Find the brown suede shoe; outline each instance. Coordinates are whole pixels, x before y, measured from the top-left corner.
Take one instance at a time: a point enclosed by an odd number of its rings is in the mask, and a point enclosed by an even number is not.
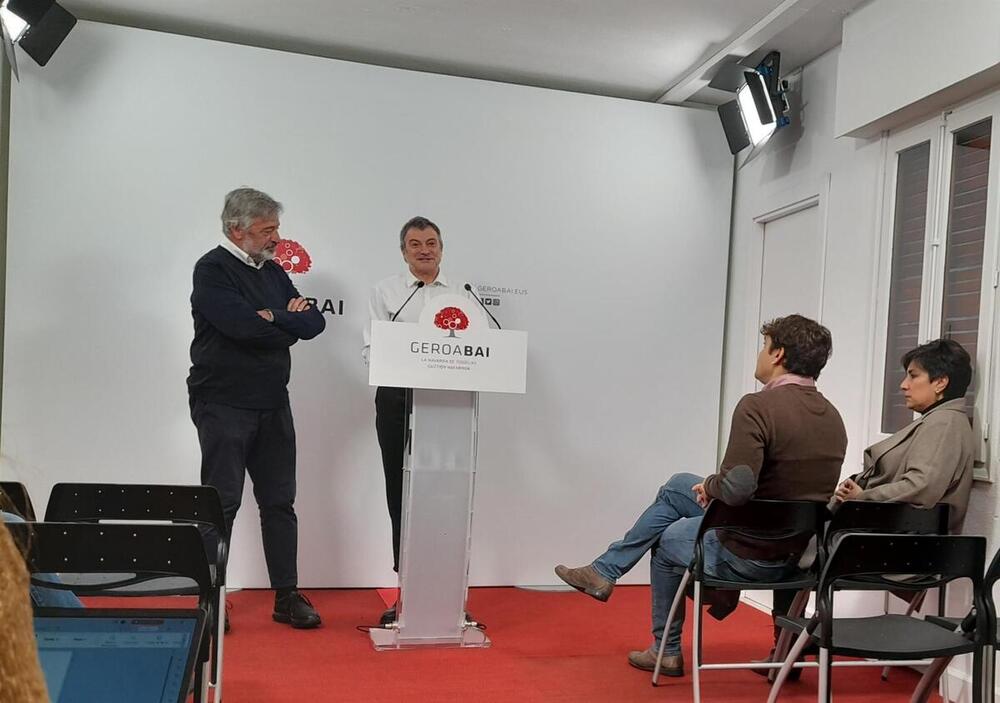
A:
[[[614,583],[604,578],[590,565],[577,568],[569,568],[560,564],[555,567],[555,574],[567,584],[602,602],[607,602],[614,588]]]
[[[631,651],[628,656],[628,661],[631,666],[646,671],[654,671],[656,661],[657,651],[651,648],[643,651]],[[664,655],[661,661],[660,673],[665,676],[672,677],[680,677],[684,675],[684,666],[682,654],[676,655]]]

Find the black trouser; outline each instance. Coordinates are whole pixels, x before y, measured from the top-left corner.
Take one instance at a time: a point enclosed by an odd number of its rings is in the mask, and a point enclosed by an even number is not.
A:
[[[376,431],[381,452],[385,480],[386,500],[392,526],[393,569],[398,572],[399,564],[402,504],[403,465],[409,414],[409,407],[412,397],[409,389],[390,387],[378,387],[375,395],[376,419]]]
[[[219,492],[226,521],[227,537],[231,536],[234,519],[241,504],[245,475],[249,473],[260,515],[264,553],[272,589],[288,588],[297,586],[297,520],[293,505],[296,492],[295,469],[296,450],[294,425],[289,404],[270,410],[251,410],[191,399],[191,415],[197,430],[202,453],[201,478],[203,484],[214,486]]]

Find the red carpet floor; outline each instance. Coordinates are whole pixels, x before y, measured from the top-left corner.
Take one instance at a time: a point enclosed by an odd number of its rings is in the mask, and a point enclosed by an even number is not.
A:
[[[232,631],[226,638],[224,700],[231,703],[417,701],[549,702],[570,701],[691,701],[691,677],[664,679],[660,688],[651,688],[650,675],[627,666],[626,651],[648,644],[649,593],[647,587],[619,587],[606,605],[574,592],[541,592],[507,588],[478,588],[470,590],[469,611],[487,626],[492,648],[374,652],[366,634],[356,630],[356,625],[375,623],[385,604],[376,590],[306,590],[325,620],[321,629],[299,632],[271,621],[272,594],[266,591],[243,591],[230,595]],[[706,657],[713,661],[755,658],[767,652],[770,644],[770,617],[744,605],[722,623],[706,618]],[[835,669],[834,690],[837,701],[906,701],[917,681],[916,673],[896,668],[887,683],[880,682],[877,668]],[[702,679],[703,701],[765,701],[769,689],[763,679],[748,671],[704,672]],[[807,671],[800,682],[786,685],[781,701],[810,701],[816,698],[816,672]],[[685,639],[685,656],[690,656],[689,627]]]

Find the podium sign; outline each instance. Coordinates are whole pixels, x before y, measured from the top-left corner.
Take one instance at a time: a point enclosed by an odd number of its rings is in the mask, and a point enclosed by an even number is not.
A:
[[[482,326],[478,329],[444,330],[434,326],[377,321],[372,321],[369,361],[369,385],[428,389],[525,393],[527,333],[521,331],[498,331]],[[428,309],[437,310],[439,306],[435,304]]]
[[[403,471],[403,505],[397,621],[383,628],[372,628],[369,635],[376,650],[434,646],[487,647],[491,642],[466,615],[471,526],[478,429],[478,391],[525,393],[526,332],[490,330],[476,302],[461,296],[442,295],[429,300],[418,324],[372,322],[369,384],[413,389]]]

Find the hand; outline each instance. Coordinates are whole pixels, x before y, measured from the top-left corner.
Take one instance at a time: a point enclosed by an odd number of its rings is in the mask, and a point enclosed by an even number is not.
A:
[[[274,323],[274,315],[270,309],[264,309],[256,311],[258,315],[266,321],[270,323]]]
[[[692,491],[695,495],[695,501],[703,508],[707,508],[710,499],[705,490],[703,482],[692,486]]]
[[[834,499],[839,503],[856,499],[861,495],[863,489],[856,483],[852,479],[848,478],[843,481],[837,488],[834,495]]]
[[[300,312],[308,310],[311,306],[308,300],[303,297],[291,298],[287,305],[287,310],[290,312]]]

